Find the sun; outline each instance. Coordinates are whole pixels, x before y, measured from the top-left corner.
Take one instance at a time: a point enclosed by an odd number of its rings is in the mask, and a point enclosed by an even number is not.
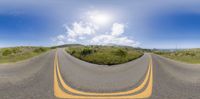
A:
[[[91,13],[91,15],[89,17],[91,20],[93,22],[100,25],[104,25],[108,24],[111,20],[111,16],[109,14],[103,13]]]

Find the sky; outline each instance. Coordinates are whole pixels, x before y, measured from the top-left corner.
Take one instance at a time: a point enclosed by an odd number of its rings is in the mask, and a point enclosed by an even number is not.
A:
[[[50,0],[1,0],[0,3],[0,47],[21,46],[50,46],[66,44],[102,45],[121,45],[137,47],[148,48],[200,48],[200,1],[196,0],[147,0]]]

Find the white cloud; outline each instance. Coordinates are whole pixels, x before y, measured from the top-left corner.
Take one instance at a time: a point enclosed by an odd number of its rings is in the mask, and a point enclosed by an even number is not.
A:
[[[65,40],[66,37],[63,35],[58,35],[57,38],[59,41],[64,40]]]
[[[101,33],[101,31],[99,31],[99,27],[96,25],[92,23],[89,23],[85,22],[85,23],[81,21],[82,22],[74,22],[71,27],[67,25],[64,25],[64,26],[66,30],[66,34],[58,35],[55,41],[59,43],[56,44],[73,43],[91,44],[103,45],[112,44],[120,45],[133,46],[135,46],[134,47],[139,45],[140,43],[136,41],[131,39],[124,35],[125,29],[125,28],[124,24],[118,23],[113,23],[110,29],[110,32],[107,32]]]
[[[124,25],[123,24],[115,23],[114,23],[112,27],[112,32],[110,33],[114,36],[118,36],[122,34],[123,32],[124,34]]]
[[[65,44],[65,42],[60,40],[60,41],[57,42],[57,45],[61,45]]]
[[[98,36],[97,36],[93,38],[92,37],[91,43],[94,44],[102,45],[113,44],[121,45],[132,46],[138,46],[140,43],[136,41],[129,39],[128,38],[123,36],[119,37],[114,36],[110,35],[100,35]]]
[[[86,35],[90,35],[95,34],[96,30],[98,29],[97,26],[96,26],[91,23],[78,22],[74,22],[72,26],[72,28],[71,28],[66,25],[65,26],[66,30],[67,29],[68,36],[66,37],[71,38],[73,38],[74,39],[80,36]]]
[[[107,34],[101,34],[96,36],[91,39],[91,43],[94,44],[102,45],[113,44],[121,45],[134,46],[138,46],[140,43],[136,41],[132,40],[127,37],[121,34],[125,33],[124,32],[124,24],[116,23],[115,22],[112,26],[111,31],[111,33]]]

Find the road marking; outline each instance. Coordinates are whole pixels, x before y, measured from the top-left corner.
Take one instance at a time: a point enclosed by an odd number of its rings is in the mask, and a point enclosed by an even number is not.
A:
[[[103,93],[85,92],[74,89],[67,85],[64,81],[61,75],[59,66],[58,62],[58,58],[57,53],[56,51],[54,62],[54,95],[59,98],[83,98],[92,99],[96,98],[105,99],[111,99],[115,98],[113,99],[132,98],[130,99],[137,98],[146,98],[150,97],[152,93],[153,81],[153,72],[152,59],[150,55],[149,57],[149,65],[147,73],[144,80],[141,85],[140,85],[134,89],[127,91],[122,92],[104,93]],[[64,91],[60,88],[59,84],[66,90],[74,94],[79,94],[77,95],[73,95],[68,93]],[[142,92],[135,94],[134,93],[139,91],[142,90],[145,86],[146,85],[148,86]],[[86,96],[80,96],[82,95],[88,95]],[[120,95],[124,95],[123,96],[119,96]],[[133,94],[135,95],[130,95]],[[115,95],[119,95],[117,96]]]

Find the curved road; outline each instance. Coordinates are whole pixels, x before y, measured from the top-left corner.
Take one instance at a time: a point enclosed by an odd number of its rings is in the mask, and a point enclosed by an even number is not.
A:
[[[141,79],[145,75],[148,68],[148,55],[145,54],[144,56],[139,59],[125,64],[112,66],[106,66],[96,65],[84,62],[77,59],[71,56],[65,52],[61,49],[58,50],[59,61],[61,69],[61,73],[67,83],[68,84],[75,89],[92,92],[114,92],[124,90],[130,90],[130,88],[134,87],[134,85],[138,83]]]
[[[58,49],[57,52],[54,50],[33,58],[25,61],[12,64],[0,64],[0,98],[3,99],[53,99],[57,98],[53,95],[62,95],[58,88],[62,89],[63,92],[75,95],[72,91],[76,92],[76,90],[85,93],[97,93],[101,94],[112,93],[123,93],[134,92],[133,95],[137,96],[137,94],[143,93],[147,92],[151,96],[147,98],[154,99],[200,99],[200,65],[193,65],[177,62],[157,55],[151,54],[146,54],[140,58],[136,60],[123,64],[112,66],[104,66],[96,65],[81,61],[73,57],[68,54],[62,49]],[[120,94],[120,95],[117,94],[115,95],[119,98],[126,95]],[[152,87],[151,84],[151,71],[152,73]],[[67,88],[67,84],[69,86],[68,91],[64,88]],[[152,66],[150,65],[151,63],[150,56],[152,60]],[[134,91],[138,89],[138,85],[140,90]],[[63,83],[66,84],[63,87]],[[95,97],[96,94],[92,95]],[[83,96],[88,96],[86,95],[80,95]],[[58,82],[57,87],[56,82]]]
[[[55,53],[56,52],[52,51],[25,61],[14,64],[6,64],[0,65],[0,99],[52,99],[54,98],[53,93],[53,61]]]
[[[153,93],[151,98],[154,99],[196,99],[200,99],[200,65],[194,65],[177,62],[157,55],[152,55],[153,59],[154,69],[154,82]]]

